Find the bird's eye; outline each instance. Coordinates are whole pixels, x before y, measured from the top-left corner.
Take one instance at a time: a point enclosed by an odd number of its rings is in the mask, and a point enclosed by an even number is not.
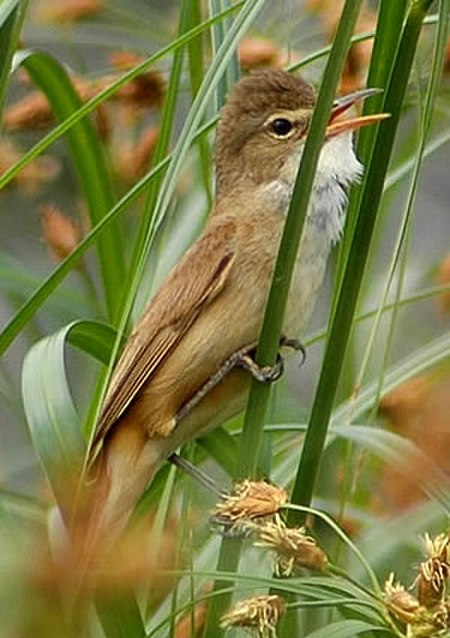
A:
[[[278,137],[287,137],[291,132],[293,128],[293,123],[286,118],[281,118],[281,117],[273,120],[270,124],[270,131]]]

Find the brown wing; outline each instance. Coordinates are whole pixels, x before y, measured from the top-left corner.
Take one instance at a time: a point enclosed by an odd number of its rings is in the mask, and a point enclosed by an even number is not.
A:
[[[95,455],[102,440],[130,405],[138,393],[170,353],[203,309],[218,295],[225,283],[234,259],[235,225],[234,220],[225,218],[211,224],[209,228],[187,253],[156,294],[126,344],[112,378],[99,421],[92,450]]]

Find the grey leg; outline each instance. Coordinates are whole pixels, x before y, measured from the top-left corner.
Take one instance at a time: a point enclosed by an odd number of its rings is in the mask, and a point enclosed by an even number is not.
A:
[[[194,395],[181,407],[176,416],[177,424],[194,409],[196,405],[234,369],[239,367],[247,371],[260,382],[274,382],[280,378],[284,369],[283,358],[278,354],[276,363],[272,366],[259,366],[252,357],[252,353],[255,351],[257,344],[251,344],[240,349],[233,353]],[[205,487],[220,497],[223,493],[211,479],[188,461],[174,452],[168,460],[181,469],[185,471]],[[305,358],[305,350],[299,341],[295,339],[290,339],[283,336],[280,340],[280,346],[289,347],[302,353],[302,364]]]
[[[279,355],[275,366],[258,366],[254,361],[251,355],[257,344],[251,344],[236,351],[232,354],[222,363],[220,367],[192,397],[181,407],[176,416],[177,423],[179,422],[196,407],[205,396],[212,390],[234,369],[239,367],[250,372],[252,376],[261,382],[273,382],[281,377],[283,370],[283,360]]]
[[[168,458],[171,463],[188,474],[201,485],[221,499],[226,493],[224,490],[220,489],[213,479],[212,479],[189,461],[180,456],[176,453],[172,453]]]

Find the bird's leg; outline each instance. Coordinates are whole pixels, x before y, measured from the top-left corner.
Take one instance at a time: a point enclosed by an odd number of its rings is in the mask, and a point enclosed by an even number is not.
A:
[[[181,407],[176,416],[176,423],[178,423],[194,409],[207,394],[211,391],[235,368],[240,367],[250,372],[258,380],[262,382],[272,382],[278,379],[282,375],[283,367],[281,356],[274,366],[266,366],[260,367],[254,361],[251,354],[256,348],[256,344],[252,344],[239,349],[233,353],[221,364],[219,368],[193,396]]]
[[[219,368],[193,396],[181,407],[176,416],[176,423],[178,423],[198,405],[208,393],[214,389],[232,370],[239,367],[249,372],[256,379],[261,382],[274,382],[280,378],[284,370],[284,362],[282,356],[278,353],[276,363],[272,366],[259,366],[254,360],[253,355],[257,344],[254,343],[239,349],[233,353],[221,364]],[[280,346],[289,347],[302,352],[302,364],[305,357],[305,350],[299,341],[295,339],[290,339],[283,336],[280,340]]]
[[[226,492],[218,486],[216,482],[210,477],[192,463],[178,454],[173,452],[168,458],[171,463],[188,474],[201,485],[216,496],[222,499]]]
[[[233,369],[240,367],[246,370],[260,382],[274,382],[280,378],[284,369],[284,362],[282,356],[278,353],[276,363],[272,366],[259,366],[252,357],[257,344],[251,344],[236,351],[225,360],[220,367],[194,395],[179,410],[175,418],[177,424],[193,410],[207,394],[217,386]],[[188,461],[174,453],[169,456],[168,460],[179,468],[185,471],[206,488],[219,495],[223,493],[217,486],[215,482]],[[305,358],[305,349],[297,339],[290,339],[282,336],[280,340],[280,347],[289,347],[302,353],[302,364]]]

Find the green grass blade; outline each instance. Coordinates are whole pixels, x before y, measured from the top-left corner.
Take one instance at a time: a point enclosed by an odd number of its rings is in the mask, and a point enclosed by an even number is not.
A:
[[[117,331],[108,324],[90,320],[82,320],[71,324],[70,329],[67,333],[67,342],[93,357],[106,366],[109,362],[114,345],[117,338]]]
[[[379,631],[386,632],[387,628],[383,626],[367,623],[363,621],[350,619],[329,624],[326,626],[307,634],[307,638],[353,638],[353,636],[368,632],[372,632]]]
[[[66,511],[75,504],[68,491],[75,485],[70,481],[76,481],[81,475],[86,447],[81,432],[80,422],[72,400],[65,367],[64,354],[66,344],[70,343],[83,350],[101,361],[108,362],[116,337],[115,331],[107,325],[92,321],[81,321],[70,324],[57,333],[40,341],[31,348],[24,361],[22,380],[22,388],[25,411],[34,447],[60,506]],[[107,638],[144,638],[145,628],[135,598],[121,594],[112,601],[103,597],[97,601],[97,613]]]
[[[431,3],[423,1],[414,3],[411,7],[401,40],[382,109],[391,114],[391,118],[385,121],[379,126],[370,163],[367,170],[360,210],[349,255],[344,272],[335,313],[332,320],[321,372],[295,483],[292,500],[296,503],[306,505],[310,504],[324,444],[329,421],[346,350],[350,337],[359,292],[370,248],[377,211],[390,158],[413,60],[424,17]]]
[[[224,104],[229,90],[239,78],[239,65],[237,53],[235,51],[228,64],[226,72],[220,79],[217,87],[215,99],[216,109],[219,110]],[[214,24],[212,30],[212,49],[215,54],[219,51],[225,38],[230,25],[230,18],[225,18],[224,21]],[[233,5],[232,0],[209,0],[210,12],[214,14],[225,10]]]
[[[53,335],[34,344],[25,357],[22,374],[22,393],[25,412],[34,447],[55,494],[57,501],[61,503],[68,487],[67,479],[79,476],[84,458],[85,444],[80,427],[80,421],[72,399],[65,366],[65,344],[71,344],[103,363],[108,363],[116,340],[116,331],[107,324],[94,321],[77,321],[68,325]]]
[[[336,37],[332,55],[324,75],[323,81],[305,149],[299,169],[279,251],[256,358],[259,365],[269,365],[275,362],[290,280],[305,218],[316,166],[335,94],[335,90],[344,61],[353,28],[361,3],[347,1]],[[262,427],[269,395],[269,388],[263,384],[252,383],[241,442],[237,474],[241,477],[254,474],[259,460],[263,432]],[[240,544],[237,540],[223,539],[218,564],[218,571],[231,571],[237,568],[239,560]],[[213,600],[204,637],[211,638],[217,634],[217,619],[229,605],[229,595]],[[219,581],[215,585],[215,590],[223,588],[224,584]]]
[[[361,2],[347,1],[344,8],[328,63],[324,73],[318,98],[297,176],[292,198],[284,229],[268,299],[262,330],[256,355],[256,360],[259,365],[271,365],[275,363],[290,283],[305,220],[316,167],[318,161],[338,82],[348,49],[352,32],[361,6]],[[257,466],[262,442],[262,427],[270,390],[268,385],[252,381],[245,419],[239,460],[238,475],[241,477],[254,474]]]
[[[90,120],[85,117],[67,132],[67,138],[80,186],[85,198],[91,223],[94,227],[112,207],[114,203],[114,190],[101,143]],[[20,60],[34,82],[45,94],[57,119],[63,122],[81,107],[82,103],[69,77],[61,64],[50,55],[42,53],[23,52]],[[121,289],[124,273],[123,249],[119,227],[113,223],[98,241],[97,245],[102,276],[102,282],[109,319],[114,320],[118,310],[118,298],[117,291]]]
[[[26,3],[15,0],[3,0],[0,6],[0,117],[2,112],[6,92],[8,86],[12,60],[14,51],[16,47],[25,11]]]
[[[96,610],[106,638],[145,638],[146,634],[145,628],[138,605],[134,597],[130,596],[113,596],[109,599],[99,598],[96,603]]]
[[[174,50],[169,81],[160,120],[157,144],[152,159],[152,164],[157,165],[166,157],[169,151],[177,106],[180,92],[180,84],[184,55],[184,46]],[[129,277],[133,278],[137,272],[150,228],[152,226],[154,213],[159,191],[165,172],[161,171],[158,175],[149,185],[148,193],[132,255]],[[186,25],[189,13],[189,2],[184,0],[180,14],[178,36],[182,36],[186,29]]]
[[[11,16],[14,12],[18,8],[20,4],[20,0],[3,0],[0,6],[0,29],[2,29],[8,21]]]
[[[396,3],[389,0],[383,0],[380,4],[372,54],[367,81],[367,87],[383,88],[387,86],[392,70],[392,65],[399,45],[408,4],[408,0],[400,0]],[[359,206],[358,198],[354,196],[350,201],[345,232],[341,248],[341,257],[339,261],[338,277],[339,281],[346,263],[355,227]],[[364,166],[368,163],[375,139],[376,127],[368,127],[361,130],[358,137],[357,154]],[[372,114],[382,111],[383,95],[381,94],[363,103],[363,114]],[[333,303],[336,303],[336,295]]]
[[[72,326],[69,325],[57,333],[40,341],[32,347],[25,357],[22,373],[22,394],[25,412],[34,448],[59,504],[63,506],[67,503],[70,481],[79,476],[84,456],[85,446],[80,427],[80,422],[72,398],[66,374],[64,355],[65,343]]]
[[[203,76],[205,72],[205,48],[203,40],[199,37],[192,41],[188,46],[188,58],[191,92],[195,96],[200,88]],[[211,209],[213,201],[212,188],[212,160],[210,146],[206,138],[201,138],[198,143],[198,148],[200,169],[203,182],[203,186],[207,201],[207,210]],[[201,22],[201,0],[195,0],[191,5],[188,17],[190,23],[188,28],[193,28],[196,24]]]

